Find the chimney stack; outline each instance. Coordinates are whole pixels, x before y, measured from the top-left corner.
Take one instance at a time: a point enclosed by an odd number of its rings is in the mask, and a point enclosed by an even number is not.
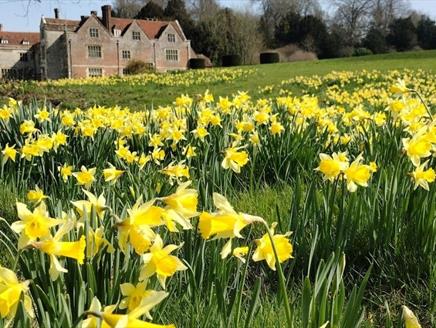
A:
[[[58,8],[54,8],[54,11],[55,19],[59,19],[59,9]]]
[[[4,25],[0,24],[0,33],[3,29],[3,26]]]
[[[97,16],[97,11],[94,11],[94,10],[89,13],[93,16]]]
[[[101,7],[102,13],[102,21],[106,28],[110,31],[110,24],[111,14],[112,10],[111,5],[105,5]]]

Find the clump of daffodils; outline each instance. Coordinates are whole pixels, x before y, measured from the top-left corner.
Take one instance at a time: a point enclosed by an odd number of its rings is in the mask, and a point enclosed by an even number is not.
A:
[[[252,257],[254,262],[265,260],[272,270],[276,270],[277,259],[279,264],[293,257],[292,256],[293,247],[289,239],[290,232],[283,234],[274,234],[275,225],[274,223],[270,229],[263,218],[235,211],[226,198],[218,193],[214,193],[213,196],[215,206],[218,211],[212,213],[204,212],[200,215],[198,228],[201,235],[204,239],[228,239],[221,251],[221,258],[224,259],[231,253],[242,262],[246,262],[244,256],[248,253],[249,247],[245,246],[232,248],[232,240],[235,238],[242,238],[241,231],[250,224],[261,223],[268,231],[260,239],[256,240],[257,247]]]
[[[358,186],[364,187],[368,187],[368,182],[372,175],[377,170],[377,166],[373,161],[369,164],[363,164],[363,158],[362,154],[358,155],[353,162],[350,162],[346,153],[333,153],[331,156],[323,153],[319,154],[320,160],[319,166],[314,170],[320,171],[326,180],[333,181],[337,179],[345,179],[348,191],[355,192]]]

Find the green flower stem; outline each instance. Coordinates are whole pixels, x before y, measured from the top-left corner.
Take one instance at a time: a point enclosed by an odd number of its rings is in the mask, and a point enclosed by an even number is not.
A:
[[[17,272],[17,268],[20,257],[22,253],[22,250],[21,249],[19,250],[13,265],[12,270],[15,272]]]
[[[431,121],[433,121],[433,116],[429,107],[428,107],[426,103],[419,92],[416,90],[409,90],[413,93],[417,95],[417,97],[418,97],[425,108],[429,116]]]

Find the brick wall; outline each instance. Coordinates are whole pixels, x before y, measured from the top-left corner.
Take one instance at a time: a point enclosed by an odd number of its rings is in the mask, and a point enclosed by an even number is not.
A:
[[[33,79],[37,77],[38,67],[38,60],[37,53],[31,46],[19,45],[0,45],[0,78],[10,78],[29,79]],[[26,58],[21,58],[24,56]]]
[[[190,45],[190,41],[186,39],[177,21],[170,22],[118,19],[111,20],[110,15],[109,9],[102,18],[97,17],[95,13],[78,21],[55,19],[41,19],[41,74],[42,78],[56,79],[61,78],[80,78],[101,72],[102,75],[122,75],[125,68],[130,60],[139,60],[152,65],[158,71],[181,70],[187,69],[189,59],[195,54]],[[122,35],[114,36],[112,28],[116,28],[122,31]],[[94,47],[94,52],[98,49],[99,56],[91,56],[90,47]],[[139,39],[133,37],[135,32]],[[91,29],[99,34],[91,33]]]
[[[188,60],[190,59],[190,42],[183,40],[181,36],[170,23],[160,36],[156,43],[155,47],[156,55],[156,69],[159,71],[165,71],[174,70],[187,69]],[[166,51],[169,50],[177,50],[177,60],[167,60]],[[169,34],[174,35],[175,42],[170,42],[168,36]]]
[[[153,64],[158,71],[179,70],[186,69],[188,61],[191,56],[190,42],[183,40],[183,36],[178,33],[171,24],[161,34],[159,39],[150,40],[138,25],[134,21],[121,36],[117,37],[112,36],[96,17],[90,16],[77,32],[67,32],[68,56],[60,52],[55,56],[63,56],[68,57],[68,64],[70,67],[71,77],[76,78],[85,77],[89,75],[89,69],[95,68],[102,69],[103,75],[123,74],[123,70],[131,59],[141,60],[147,63]],[[101,47],[101,58],[94,58],[89,56],[89,46],[97,46]],[[178,61],[167,60],[166,55],[166,49],[178,50]],[[90,34],[90,29],[98,29],[98,37],[92,37]],[[175,35],[175,42],[168,42],[168,34]],[[132,37],[134,32],[140,34],[140,40],[136,40]]]
[[[118,74],[118,59],[117,44],[101,23],[95,17],[91,16],[80,28],[77,32],[68,33],[67,37],[69,46],[70,56],[70,63],[71,77],[84,77],[88,76],[88,68],[101,68],[104,75],[111,75]],[[89,51],[89,47],[93,47],[98,46],[101,50],[101,57],[91,57]],[[98,29],[98,37],[90,37],[90,28]]]
[[[65,32],[61,31],[56,31],[44,30],[43,35],[41,39],[41,52],[45,52],[42,58],[41,67],[43,67],[46,73],[46,77],[50,79],[57,79],[61,78],[68,77],[67,49],[66,45]]]

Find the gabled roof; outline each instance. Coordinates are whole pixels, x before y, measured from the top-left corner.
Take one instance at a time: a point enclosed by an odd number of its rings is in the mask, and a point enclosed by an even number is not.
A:
[[[123,34],[133,22],[136,22],[141,29],[147,36],[150,39],[157,39],[165,29],[168,25],[172,25],[178,33],[180,33],[179,29],[175,23],[176,22],[169,21],[147,20],[135,19],[117,18],[111,17],[109,22],[110,22],[111,33],[113,28],[121,30]]]
[[[114,17],[110,17],[109,22],[110,32],[112,35],[113,29],[120,29],[122,34],[126,31],[133,22],[136,22],[141,29],[147,36],[150,39],[157,39],[169,24],[170,24],[183,39],[184,35],[181,30],[180,25],[175,21],[144,20],[140,19],[118,18]],[[63,31],[66,29],[69,31],[77,31],[82,24],[91,16],[82,16],[82,20],[73,20],[50,18],[43,18],[42,20],[47,30]],[[104,27],[105,25],[102,18],[95,16],[101,23]]]
[[[30,44],[25,46],[32,46],[36,44],[40,41],[40,33],[28,32],[16,32],[0,31],[0,39],[4,39],[8,40],[8,45],[24,45],[22,41],[28,41]]]
[[[74,31],[80,26],[81,22],[80,20],[70,20],[64,19],[48,18],[44,18],[42,19],[46,29],[49,30],[63,31],[66,29],[70,31]]]

